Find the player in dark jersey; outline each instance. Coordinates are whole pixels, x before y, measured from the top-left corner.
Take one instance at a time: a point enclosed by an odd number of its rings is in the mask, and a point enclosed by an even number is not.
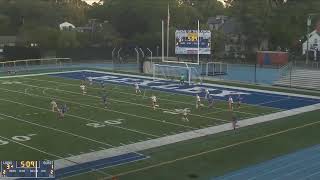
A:
[[[238,118],[234,113],[232,116],[232,124],[233,130],[237,129],[235,128],[240,126],[237,125],[238,122]]]
[[[105,108],[107,107],[107,102],[108,104],[107,99],[107,95],[104,93],[101,98],[102,98],[102,101]]]
[[[214,99],[212,95],[209,95],[207,101],[208,99],[208,107],[211,108],[213,107],[214,103]]]
[[[60,120],[64,119],[64,115],[68,110],[68,108],[66,104],[65,104],[61,105],[61,107],[59,109],[59,119],[62,119]]]
[[[242,96],[239,94],[238,93],[237,101],[237,105],[239,109],[243,100]]]

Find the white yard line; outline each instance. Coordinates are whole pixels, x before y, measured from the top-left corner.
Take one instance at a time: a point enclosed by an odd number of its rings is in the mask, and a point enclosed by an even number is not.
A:
[[[278,102],[290,99],[290,97],[285,97],[287,98],[270,101],[267,101],[262,103],[258,103],[257,105],[261,105],[275,102]],[[213,112],[204,114],[205,115],[211,114],[210,115],[222,112],[229,111],[229,108],[228,110],[220,111]],[[249,107],[239,107],[241,108],[237,108],[240,109],[244,109]],[[250,114],[252,115],[256,115],[254,116],[260,115],[264,115],[262,114]],[[232,111],[235,112],[242,113],[244,112],[238,111]],[[283,109],[282,109],[277,112],[283,111],[285,110]],[[237,106],[236,102],[235,104],[234,102],[234,106]],[[275,109],[277,108],[272,108]],[[270,114],[272,113],[267,113]]]
[[[60,160],[63,159],[65,161],[70,163],[71,164],[76,165],[80,163],[75,162],[61,156],[51,153],[39,149],[25,144],[2,136],[0,136],[1,139],[4,139],[10,142],[12,142],[19,145],[33,150],[50,156],[55,158],[59,158]],[[98,172],[104,175],[106,175],[110,177],[114,177],[112,175],[104,172],[105,171],[101,171],[98,169],[90,169],[93,171]],[[11,178],[14,179],[20,179],[18,178]],[[54,160],[57,161],[59,160]]]
[[[108,124],[105,125],[107,126],[114,127],[120,129],[129,131],[141,134],[150,136],[154,138],[161,137],[156,135],[155,135],[148,133],[147,133],[133,129],[126,128],[114,125]],[[50,110],[48,109],[42,108],[35,106],[23,103],[21,103],[19,102],[6,99],[0,98],[0,100],[9,102],[25,106],[30,107],[35,109],[44,110],[50,112]],[[96,121],[94,120],[82,117],[70,114],[65,114],[65,116],[68,116],[73,117],[78,119],[87,120],[85,121],[92,122],[101,123],[100,121]],[[66,100],[65,102],[67,102]]]
[[[155,139],[148,140],[143,142],[138,142],[134,144],[124,145],[119,147],[107,149],[108,150],[102,150],[97,152],[84,154],[72,157],[70,157],[74,160],[83,160],[84,162],[88,162],[97,160],[109,157],[120,155],[127,153],[127,149],[135,150],[133,151],[137,152],[141,152],[141,151],[166,145],[188,140],[192,139],[206,136],[223,132],[232,130],[232,126],[231,122],[226,124],[220,125],[197,130],[191,131],[159,138]],[[273,121],[274,120],[291,116],[320,109],[320,103],[318,104],[312,105],[304,107],[271,114],[253,118],[243,120],[239,122],[240,127],[244,127],[253,125],[265,122]],[[68,163],[62,159],[57,161],[58,164],[57,169],[68,167]],[[319,121],[315,123],[320,123]]]
[[[71,91],[63,90],[59,89],[51,88],[40,86],[31,85],[22,83],[21,85],[22,85],[35,88],[43,88],[52,90],[56,91],[65,92],[71,94],[82,95],[82,93],[79,93]],[[131,104],[137,106],[145,107],[149,109],[151,109],[151,107],[147,105],[140,104],[127,101],[112,99],[113,98],[108,98],[108,100],[120,103],[129,104]],[[195,116],[203,118],[215,120],[225,122],[229,122],[229,121],[217,118],[204,116],[196,114],[188,114],[191,116]],[[93,95],[86,94],[85,96],[92,97],[99,99],[101,99],[101,97]],[[170,109],[160,108],[158,106],[157,110],[158,109],[166,111],[170,111]]]
[[[149,120],[171,125],[178,126],[190,129],[197,129],[197,128],[190,126],[174,123],[157,119],[137,115],[123,112],[109,109],[105,108],[102,108],[86,104],[78,103],[73,101],[60,98],[55,98],[58,100],[70,103],[75,104],[82,106],[84,106],[98,109],[106,111],[113,112],[119,114],[127,115],[130,116],[143,119],[147,119]],[[25,94],[19,91],[12,90],[4,88],[0,88],[0,90],[4,90],[5,91],[18,93],[21,94]],[[26,95],[31,96],[47,99],[51,100],[50,99],[50,97],[43,96],[32,94],[28,94]],[[97,120],[96,122],[98,122]]]
[[[46,82],[50,82],[58,84],[63,84],[66,86],[79,86],[71,83],[71,84],[56,81],[48,80],[44,80],[33,78],[25,78],[23,79],[28,79],[33,81]],[[190,105],[194,106],[196,104],[194,103],[190,103],[179,101],[171,100],[159,97],[159,101],[160,100],[182,104]],[[178,95],[192,97],[192,96],[184,94],[175,93],[163,91],[155,89],[155,91],[158,91],[165,94],[168,94],[168,96]],[[129,93],[118,91],[115,92],[118,93],[129,95],[136,96],[136,94]],[[261,115],[259,114],[249,113],[247,112],[233,111],[236,112],[243,113],[251,115]],[[257,106],[260,104],[251,105],[253,104],[241,103],[250,106]],[[216,107],[212,107],[215,109],[224,110],[224,111],[228,111],[228,110]],[[90,89],[99,90],[101,90],[102,89],[91,87],[90,88]],[[228,102],[218,99],[214,100],[220,102]],[[129,86],[127,85],[121,85],[120,83],[120,86]],[[112,85],[116,86],[119,84],[114,84]],[[274,108],[272,109],[276,109],[278,108]],[[262,106],[262,107],[266,108],[263,106]],[[192,113],[191,115],[193,115]]]
[[[23,75],[5,76],[0,77],[0,79],[4,79],[20,77],[32,77],[46,75],[62,74],[66,73],[81,72],[85,71],[88,72],[92,72],[106,74],[122,76],[141,78],[153,80],[153,77],[137,75],[133,75],[120,73],[108,72],[103,71],[87,70],[75,70],[73,71],[56,72],[44,73],[40,73]],[[238,87],[225,85],[221,85],[212,83],[203,83],[203,85],[211,87],[218,87],[231,89],[238,90],[242,90],[255,92],[259,92],[272,94],[279,95],[285,95],[289,96],[302,97],[316,99],[320,99],[320,97],[316,96],[306,95],[291,93],[280,92],[274,91],[257,89],[247,88]]]
[[[23,122],[29,124],[40,127],[46,129],[47,129],[61,133],[63,133],[72,136],[89,141],[103,145],[110,147],[115,147],[114,145],[107,143],[99,141],[83,136],[73,133],[63,130],[62,130],[55,128],[47,126],[32,122],[28,121],[24,119],[19,118],[9,115],[1,113],[0,114],[1,116],[13,119],[17,121]],[[0,98],[1,101],[8,101],[3,99],[2,99]]]

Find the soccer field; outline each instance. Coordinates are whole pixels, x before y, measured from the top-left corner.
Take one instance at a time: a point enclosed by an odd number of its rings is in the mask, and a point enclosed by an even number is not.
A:
[[[145,85],[140,86],[142,93],[137,95],[130,79],[126,81],[120,80],[113,73],[113,78],[108,77],[103,73],[81,71],[77,72],[12,77],[0,79],[0,104],[1,108],[0,117],[0,144],[1,150],[0,159],[7,160],[38,160],[42,159],[55,160],[57,169],[56,178],[66,178],[90,171],[104,178],[110,178],[114,175],[98,169],[114,169],[124,164],[129,165],[152,159],[152,154],[144,155],[141,151],[163,146],[216,133],[209,128],[222,127],[219,132],[232,130],[230,122],[233,115],[237,116],[241,120],[250,119],[312,105],[320,103],[320,100],[307,97],[300,97],[277,94],[272,95],[260,92],[253,93],[246,90],[237,90],[243,94],[244,99],[241,107],[235,106],[234,111],[229,110],[227,101],[228,95],[218,89],[210,91],[215,95],[215,102],[213,107],[209,108],[206,99],[202,99],[204,106],[198,109],[195,108],[195,94],[199,93],[201,97],[205,95],[194,87],[184,87],[184,91],[171,87],[180,85],[174,82],[168,85],[155,86]],[[60,105],[66,103],[69,109],[61,121],[56,112],[52,112],[50,103],[53,98]],[[84,96],[79,86],[82,80],[88,77],[94,77],[92,86],[87,83],[87,92]],[[104,81],[109,106],[104,107],[101,97],[104,91],[100,84]],[[156,110],[152,110],[150,98],[153,94],[158,97],[159,106]],[[190,109],[189,122],[183,120],[180,111],[186,108]],[[203,149],[211,148],[203,143]],[[225,88],[231,94],[235,91]],[[85,175],[82,179],[89,179]],[[81,179],[77,175],[75,179]]]

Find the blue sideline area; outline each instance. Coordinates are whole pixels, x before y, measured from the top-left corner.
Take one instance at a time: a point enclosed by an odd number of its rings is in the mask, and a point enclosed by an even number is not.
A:
[[[141,160],[148,158],[148,157],[141,154],[136,153],[132,152],[132,153],[125,154],[117,156],[111,157],[90,162],[81,164],[79,164],[65,168],[57,170],[55,173],[55,178],[58,179],[65,177],[67,177],[79,174],[93,171],[106,168],[129,163]],[[28,179],[26,178],[20,178],[20,180],[24,179]]]
[[[141,83],[149,81],[146,85],[140,85],[144,88],[150,88],[168,92],[178,93],[192,95],[196,95],[197,93],[204,98],[205,93],[203,89],[199,94],[199,86],[201,90],[202,89],[208,88],[211,95],[213,95],[215,99],[218,99],[227,101],[230,93],[233,98],[236,102],[237,94],[241,94],[242,98],[243,98],[242,102],[248,104],[252,105],[256,105],[275,108],[282,110],[288,110],[306,106],[320,103],[320,99],[316,99],[299,97],[290,96],[268,93],[257,92],[253,90],[251,91],[241,90],[234,88],[224,88],[218,87],[214,85],[195,85],[181,86],[171,81],[162,80],[158,81],[153,81],[147,78],[139,77],[132,77],[121,74],[118,75],[110,74],[106,72],[78,71],[80,72],[71,72],[52,74],[51,76],[74,79],[83,80],[89,77],[94,78],[93,82],[94,81],[98,83],[104,82],[107,83],[120,84],[133,86],[135,82]]]
[[[240,170],[230,173],[220,177],[213,178],[212,180],[320,180],[320,145],[317,145],[310,148],[305,149],[297,152],[282,156],[263,163],[259,164]]]

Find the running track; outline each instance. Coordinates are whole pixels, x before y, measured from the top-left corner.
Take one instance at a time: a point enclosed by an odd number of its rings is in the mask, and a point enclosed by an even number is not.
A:
[[[214,178],[211,180],[320,180],[320,145],[317,145],[310,148],[305,149],[297,152],[282,156],[253,166],[230,173],[225,175],[221,177]]]

